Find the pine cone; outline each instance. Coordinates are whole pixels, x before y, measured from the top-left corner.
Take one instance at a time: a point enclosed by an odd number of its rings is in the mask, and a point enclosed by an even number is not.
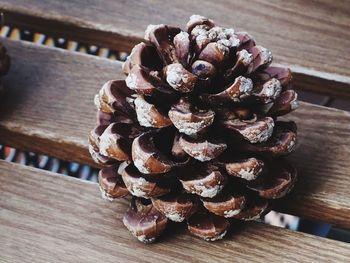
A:
[[[98,109],[96,126],[89,136],[91,155],[97,163],[108,166],[100,171],[99,182],[104,197],[110,200],[124,196],[129,192],[133,196],[131,205],[123,220],[127,228],[142,242],[152,242],[159,236],[169,220],[177,222],[187,221],[190,233],[210,241],[224,237],[233,219],[250,220],[256,219],[268,212],[272,199],[281,198],[291,190],[296,180],[296,170],[283,158],[296,148],[296,123],[277,120],[279,116],[287,114],[298,107],[297,95],[291,86],[291,73],[289,69],[270,66],[273,54],[265,48],[255,44],[255,40],[247,33],[215,26],[213,20],[193,14],[184,31],[179,28],[165,25],[148,25],[145,37],[146,41],[135,46],[123,67],[127,80],[109,80],[95,97],[95,103]]]
[[[2,77],[7,74],[8,71],[10,66],[10,58],[7,54],[7,51],[5,47],[0,42],[0,95],[3,91],[3,87],[1,81],[1,77]]]

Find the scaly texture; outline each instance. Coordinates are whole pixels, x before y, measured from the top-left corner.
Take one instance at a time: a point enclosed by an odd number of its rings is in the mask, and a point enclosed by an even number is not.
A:
[[[236,32],[232,28],[217,27],[212,20],[193,14],[184,31],[179,28],[162,24],[148,26],[145,33],[145,41],[135,46],[123,67],[127,79],[107,81],[95,98],[95,103],[98,109],[96,126],[91,132],[89,137],[91,154],[95,161],[107,167],[100,171],[99,179],[103,197],[109,200],[124,196],[128,192],[133,196],[130,207],[123,220],[128,229],[140,240],[147,243],[155,240],[165,228],[169,219],[176,222],[187,221],[190,233],[209,241],[213,241],[224,237],[233,219],[253,220],[268,212],[270,200],[283,197],[291,190],[296,180],[296,170],[284,158],[296,148],[296,125],[292,122],[279,121],[278,117],[286,114],[298,107],[297,95],[291,85],[292,74],[289,69],[270,66],[273,54],[267,49],[256,44],[254,39],[247,32]]]

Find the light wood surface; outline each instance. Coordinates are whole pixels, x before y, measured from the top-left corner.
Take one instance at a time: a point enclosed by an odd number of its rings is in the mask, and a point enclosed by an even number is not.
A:
[[[346,1],[335,1],[321,0],[316,2],[299,0],[295,1],[241,0],[237,1],[223,0],[212,1],[208,0],[196,1],[191,0],[179,1],[148,0],[144,1],[131,0],[125,1],[110,0],[87,2],[83,0],[5,0],[0,2],[0,11],[4,13],[4,23],[71,39],[129,52],[132,46],[143,38],[145,28],[148,24],[169,23],[183,27],[191,14],[201,14],[212,18],[221,25],[247,31],[254,35],[258,42],[272,50],[275,62],[289,65],[295,70],[296,88],[312,91],[343,98],[350,98],[350,32],[349,28],[350,20],[350,4]]]
[[[4,79],[6,93],[0,106],[0,142],[12,146],[22,149],[36,151],[64,159],[93,164],[87,149],[87,136],[94,123],[95,109],[93,103],[94,95],[106,80],[123,77],[120,68],[120,64],[112,61],[91,56],[68,52],[63,50],[38,46],[29,43],[4,40],[12,57],[13,65],[8,75]],[[342,227],[350,228],[350,181],[348,176],[350,169],[350,113],[343,111],[302,103],[300,108],[287,118],[297,121],[299,131],[300,147],[290,158],[298,168],[299,174],[299,180],[294,191],[291,195],[287,205],[285,204],[278,209],[303,217],[335,224]]]
[[[245,225],[235,225],[226,240],[209,243],[191,236],[187,233],[184,225],[172,227],[159,242],[151,245],[145,245],[137,241],[122,224],[121,218],[127,206],[127,200],[120,200],[114,203],[106,202],[100,197],[98,188],[96,184],[16,164],[0,161],[0,253],[2,262],[103,262],[220,262],[346,262],[350,256],[350,244],[330,240],[257,223],[249,223]]]

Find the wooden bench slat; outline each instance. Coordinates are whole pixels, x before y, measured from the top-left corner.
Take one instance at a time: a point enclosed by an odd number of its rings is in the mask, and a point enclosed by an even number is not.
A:
[[[0,106],[0,142],[9,145],[23,149],[41,152],[67,160],[72,160],[85,163],[92,163],[91,159],[87,150],[87,135],[94,124],[95,109],[93,105],[93,99],[95,94],[106,80],[117,78],[123,78],[120,68],[120,63],[91,56],[68,52],[63,50],[38,46],[28,43],[5,40],[5,44],[12,56],[13,64],[8,76],[4,77],[4,84],[7,92]],[[281,207],[283,211],[303,217],[331,223],[344,227],[350,228],[350,181],[347,176],[350,169],[350,113],[338,110],[302,103],[300,108],[288,117],[298,123],[300,138],[300,148],[289,158],[297,165],[299,172],[299,179],[294,192],[290,197],[289,204]]]
[[[328,95],[350,99],[350,67],[349,58],[350,34],[348,28],[350,21],[350,5],[342,1],[320,1],[316,3],[300,1],[286,2],[282,0],[272,2],[267,0],[261,1],[252,1],[241,0],[237,1],[221,0],[216,1],[204,0],[199,2],[188,0],[178,2],[174,1],[149,0],[140,2],[135,0],[120,2],[111,0],[99,1],[85,8],[87,3],[82,0],[67,0],[59,1],[45,0],[38,1],[16,0],[5,0],[0,2],[0,11],[4,13],[4,22],[7,24],[94,44],[100,45],[124,51],[130,52],[132,46],[143,38],[145,27],[149,24],[166,23],[171,22],[176,25],[183,26],[193,12],[205,15],[215,20],[219,24],[245,30],[254,35],[259,43],[272,49],[276,63],[289,64],[294,68],[296,81],[295,86],[301,89],[319,92]]]
[[[185,226],[176,227],[157,243],[150,245],[144,245],[135,240],[122,224],[122,216],[127,206],[127,200],[123,199],[113,203],[102,200],[99,194],[99,190],[96,184],[16,164],[0,161],[0,244],[0,252],[2,260],[13,262],[25,260],[29,262],[100,262],[103,258],[103,262],[175,262],[187,262],[191,261],[202,262],[218,262],[237,261],[259,262],[263,261],[306,262],[327,261],[344,262],[350,258],[350,244],[335,241],[258,223],[249,223],[245,225],[237,225],[235,231],[224,240],[210,244],[195,238],[185,233]]]

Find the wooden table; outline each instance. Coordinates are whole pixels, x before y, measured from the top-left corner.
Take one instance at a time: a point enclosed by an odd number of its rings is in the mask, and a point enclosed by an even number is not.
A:
[[[148,246],[136,242],[122,225],[120,221],[127,202],[107,203],[99,198],[98,185],[31,168],[0,161],[0,260],[11,262],[100,262],[102,258],[107,262],[131,262],[210,261],[310,261],[324,261],[345,262],[350,260],[350,245],[258,223],[237,226],[237,231],[223,241],[215,243],[207,243],[183,233],[184,227],[176,228],[174,236],[156,244]],[[201,1],[200,5],[195,1],[127,1],[119,3],[111,0],[99,1],[85,8],[82,0],[46,1],[5,0],[0,3],[0,8],[7,24],[104,46],[129,52],[132,45],[139,41],[147,24],[168,22],[170,17],[174,24],[180,25],[193,13],[199,13],[211,17],[220,24],[244,29],[255,35],[259,42],[272,49],[277,63],[289,65],[296,72],[295,83],[298,89],[313,91],[337,97],[350,98],[350,37],[348,27],[350,23],[350,6],[340,1],[326,1],[316,4],[294,1],[290,3],[279,1]],[[18,41],[3,40],[12,58],[12,67],[4,82],[7,92],[0,106],[0,143],[65,159],[94,165],[87,151],[87,135],[94,122],[95,109],[92,105],[94,95],[106,80],[123,77],[119,62]],[[345,228],[350,228],[350,116],[348,112],[302,103],[300,109],[287,117],[297,122],[300,132],[301,146],[291,158],[300,172],[300,178],[295,190],[278,210],[299,216],[333,224]]]

